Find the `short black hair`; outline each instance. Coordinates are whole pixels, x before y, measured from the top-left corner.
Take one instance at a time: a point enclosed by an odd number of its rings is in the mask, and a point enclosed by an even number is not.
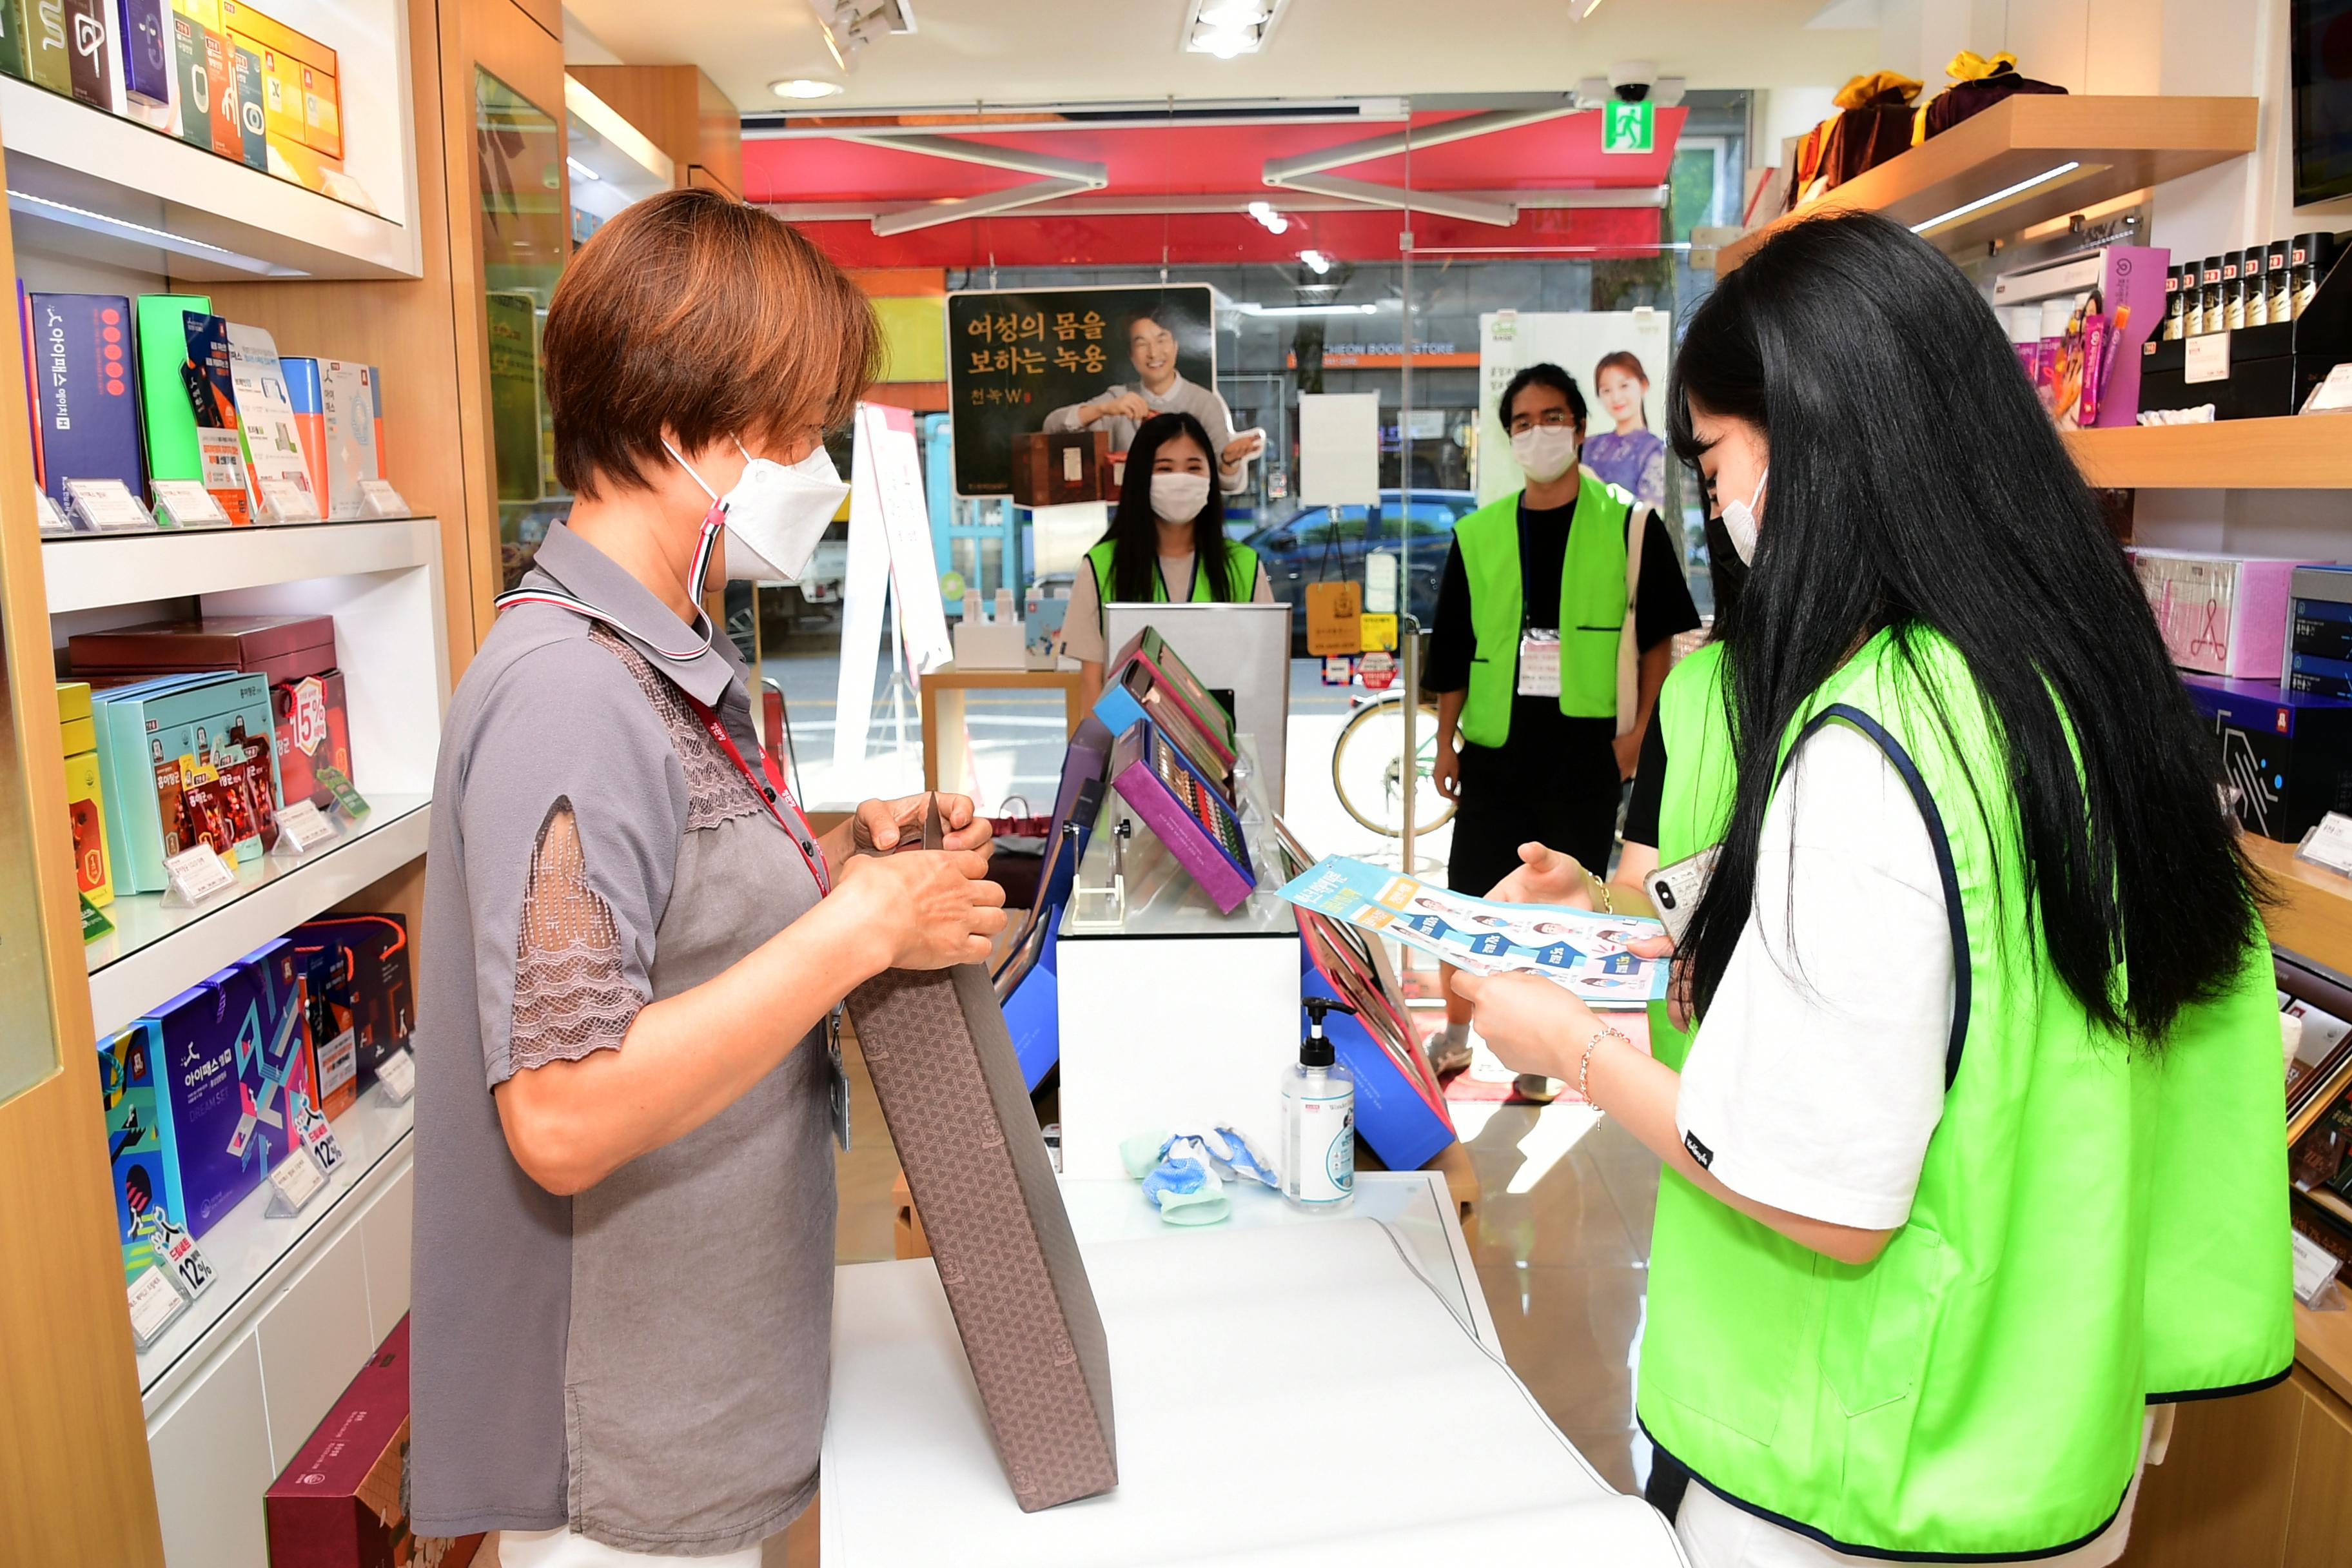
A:
[[[1521,368],[1507,384],[1498,405],[1498,416],[1507,429],[1510,422],[1512,407],[1517,395],[1529,385],[1539,385],[1557,390],[1564,395],[1576,422],[1580,426],[1587,421],[1588,408],[1585,399],[1572,375],[1558,364],[1543,362]]]

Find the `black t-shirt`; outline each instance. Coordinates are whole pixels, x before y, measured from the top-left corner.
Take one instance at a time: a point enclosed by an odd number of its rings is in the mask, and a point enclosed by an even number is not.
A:
[[[1485,778],[1538,789],[1606,768],[1606,780],[1613,784],[1616,766],[1609,749],[1616,732],[1613,719],[1572,719],[1560,713],[1557,698],[1514,695],[1510,731],[1504,746],[1492,749],[1464,743],[1463,764],[1465,795]],[[1639,598],[1634,614],[1637,642],[1643,651],[1701,624],[1682,571],[1678,552],[1662,519],[1653,511],[1644,532]],[[1424,690],[1439,693],[1466,689],[1476,645],[1468,584],[1457,540],[1449,553],[1439,590],[1423,681]],[[1528,510],[1521,500],[1522,592],[1529,627],[1556,627],[1566,544],[1576,506]]]
[[[1622,834],[1624,842],[1656,847],[1662,810],[1663,781],[1667,763],[1663,725],[1654,721],[1644,735]]]

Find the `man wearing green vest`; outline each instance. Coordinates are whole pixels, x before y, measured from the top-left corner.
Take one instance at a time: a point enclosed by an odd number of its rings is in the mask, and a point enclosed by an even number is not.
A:
[[[1628,551],[1633,499],[1579,466],[1588,406],[1571,374],[1548,362],[1522,368],[1507,385],[1499,410],[1527,485],[1461,520],[1441,583],[1423,685],[1439,703],[1434,784],[1458,804],[1448,865],[1451,887],[1482,894],[1517,865],[1517,846],[1533,839],[1567,851],[1595,869],[1606,869],[1622,780],[1631,775],[1648,719],[1669,665],[1671,637],[1700,624],[1665,523],[1645,509],[1636,602],[1631,606],[1640,657],[1633,724],[1619,724],[1619,646],[1628,614]],[[1449,989],[1447,1030],[1432,1047],[1433,1064],[1443,1073],[1467,1064],[1467,1008]],[[1529,1076],[1519,1086],[1528,1099],[1549,1099],[1548,1086]]]

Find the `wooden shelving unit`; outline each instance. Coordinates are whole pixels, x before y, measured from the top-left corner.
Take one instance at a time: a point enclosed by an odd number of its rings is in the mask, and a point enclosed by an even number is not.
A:
[[[2079,467],[2093,484],[2112,489],[2231,488],[2259,489],[2352,488],[2352,417],[2332,425],[2326,415],[2219,421],[2211,424],[2101,428],[2066,432],[2064,438]]]
[[[2251,98],[2042,95],[2012,97],[1726,247],[1717,254],[1717,275],[1734,270],[1772,233],[1803,218],[1850,210],[1874,210],[1911,226],[1945,219],[1922,232],[1940,247],[1953,251],[2249,153],[2255,146],[2258,100]]]

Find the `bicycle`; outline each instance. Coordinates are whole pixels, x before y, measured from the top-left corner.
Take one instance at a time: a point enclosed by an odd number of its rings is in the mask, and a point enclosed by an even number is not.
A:
[[[1396,689],[1374,697],[1350,699],[1359,708],[1340,731],[1332,756],[1332,785],[1344,810],[1364,828],[1390,837],[1401,837],[1403,829],[1403,691]],[[1416,721],[1414,773],[1416,836],[1427,833],[1451,820],[1457,804],[1438,794],[1433,779],[1437,733],[1437,710],[1432,703],[1421,702]]]

